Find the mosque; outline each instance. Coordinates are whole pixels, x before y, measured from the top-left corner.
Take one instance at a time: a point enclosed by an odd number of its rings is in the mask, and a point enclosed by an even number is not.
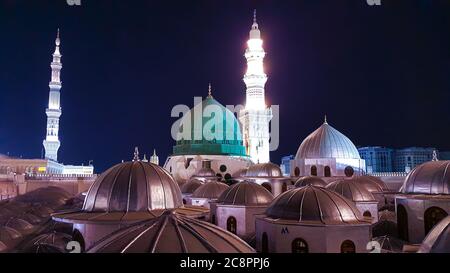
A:
[[[57,187],[41,188],[0,203],[0,252],[67,252],[67,242],[72,241],[78,243],[81,252],[94,253],[362,253],[372,252],[393,253],[433,253],[450,252],[450,186],[449,161],[434,160],[416,167],[402,182],[401,188],[384,177],[373,177],[365,174],[365,162],[350,139],[330,125],[326,118],[321,126],[300,142],[296,156],[290,162],[292,173],[284,177],[279,165],[269,162],[269,125],[272,114],[264,99],[264,87],[267,80],[263,64],[265,53],[259,27],[255,14],[245,55],[248,67],[244,80],[247,87],[246,107],[237,117],[214,98],[211,85],[207,96],[180,119],[178,136],[173,151],[162,167],[157,164],[155,152],[152,160],[141,159],[136,148],[132,160],[115,165],[100,175],[84,193],[74,196]],[[213,117],[205,115],[196,116],[195,112],[206,113],[210,106],[223,114],[210,134],[197,136],[198,130],[210,125]]]

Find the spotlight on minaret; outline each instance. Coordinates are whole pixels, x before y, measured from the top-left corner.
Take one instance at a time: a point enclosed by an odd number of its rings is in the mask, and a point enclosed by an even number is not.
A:
[[[245,108],[240,114],[239,118],[241,122],[243,130],[243,138],[247,153],[254,163],[265,163],[270,162],[269,131],[269,124],[272,117],[272,110],[266,106],[265,99],[265,85],[268,78],[264,71],[264,58],[266,54],[263,48],[263,42],[256,16],[256,9],[253,16],[253,23],[249,35],[245,57],[247,61],[247,70],[243,79],[246,85],[246,104]]]
[[[51,80],[49,84],[50,91],[49,95],[49,99],[48,108],[46,109],[47,121],[47,128],[46,137],[43,143],[45,151],[45,158],[52,160],[57,162],[57,155],[61,144],[59,138],[59,120],[62,114],[60,103],[60,91],[62,86],[60,78],[61,71],[62,67],[60,49],[59,49],[61,41],[60,40],[60,34],[58,29],[56,38],[55,43],[56,46],[53,55],[53,60],[51,64],[52,73],[51,74]]]

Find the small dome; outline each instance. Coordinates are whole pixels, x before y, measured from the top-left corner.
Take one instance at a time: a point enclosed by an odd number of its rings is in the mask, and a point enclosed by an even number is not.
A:
[[[197,189],[204,184],[199,180],[197,179],[192,179],[185,183],[180,187],[182,193],[185,194],[191,194]]]
[[[153,210],[158,209],[169,209],[181,207],[183,204],[180,189],[170,174],[163,168],[151,163],[147,163],[139,161],[121,163],[104,172],[93,184],[88,191],[83,208],[83,212],[136,212]]]
[[[4,225],[7,227],[9,227],[14,229],[22,233],[27,233],[32,231],[34,227],[34,226],[25,220],[17,218],[12,218]]]
[[[22,236],[22,234],[18,231],[16,229],[4,226],[0,226],[0,241],[5,242],[9,242],[14,241],[21,238]]]
[[[88,252],[91,253],[254,253],[255,251],[247,244],[235,235],[207,222],[194,219],[168,211],[159,216],[148,221],[124,228],[112,234],[92,247]]]
[[[219,197],[218,202],[227,205],[255,206],[264,206],[270,204],[274,198],[272,194],[268,190],[261,186],[255,183],[247,181],[243,181],[233,185],[223,192],[221,196]]]
[[[384,192],[385,191],[389,191],[389,190],[386,184],[380,179],[376,177],[370,176],[359,176],[351,179],[353,181],[358,184],[360,184],[364,186],[369,192],[374,193]]]
[[[413,169],[408,175],[402,187],[402,192],[408,194],[450,194],[450,161],[431,161],[420,165]]]
[[[295,159],[301,159],[310,158],[314,159],[321,158],[330,158],[353,159],[360,159],[359,153],[356,147],[351,140],[341,133],[325,122],[325,123],[307,137],[301,144],[298,150]]]
[[[192,195],[192,197],[197,198],[217,199],[223,192],[229,188],[230,187],[226,184],[221,182],[213,181],[212,182],[208,182],[197,188]]]
[[[246,172],[245,176],[248,177],[282,177],[282,173],[281,169],[278,165],[271,163],[260,163],[262,164],[257,164],[250,166]]]
[[[418,252],[419,253],[450,253],[450,216],[448,216],[442,220],[435,226],[433,228],[426,237],[423,242]]]
[[[381,237],[377,237],[373,238],[373,241],[375,241],[379,243],[381,247],[381,253],[403,253],[403,246],[405,242],[392,236],[379,236]]]
[[[340,194],[346,198],[355,202],[375,202],[376,200],[374,196],[361,184],[356,183],[351,180],[340,180],[332,182],[326,186],[327,189],[335,192]]]
[[[314,176],[303,176],[305,177],[300,177],[295,183],[295,187],[297,188],[310,185],[320,187],[324,187],[328,184],[325,181],[318,177]]]
[[[320,187],[310,186],[293,189],[281,194],[273,201],[271,206],[266,211],[267,216],[275,219],[292,220],[304,223],[332,225],[349,224],[371,224],[362,217],[359,211],[351,201],[336,193]]]
[[[233,178],[236,178],[245,177],[247,173],[247,168],[246,168],[239,170],[232,175]]]

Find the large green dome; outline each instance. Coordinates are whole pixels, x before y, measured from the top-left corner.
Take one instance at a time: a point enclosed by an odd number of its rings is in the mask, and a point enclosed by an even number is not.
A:
[[[221,104],[210,95],[205,99],[193,107],[189,112],[185,114],[181,121],[176,144],[173,148],[173,155],[227,155],[246,156],[245,147],[243,146],[242,135],[238,121],[232,112]],[[184,126],[189,132],[184,133],[183,128]],[[220,113],[221,116],[216,117],[216,113]],[[190,129],[189,126],[189,118],[190,120]],[[198,113],[196,117],[195,113]]]

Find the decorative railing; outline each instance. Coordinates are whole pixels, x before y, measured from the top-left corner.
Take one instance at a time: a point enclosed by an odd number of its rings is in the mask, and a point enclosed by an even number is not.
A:
[[[71,174],[28,174],[25,176],[26,180],[66,180],[85,179],[87,180],[94,179],[98,176],[95,174],[81,174],[77,175]]]
[[[372,172],[374,173],[369,173],[367,174],[372,176],[379,177],[385,177],[389,176],[394,177],[405,177],[409,174],[405,172]]]

